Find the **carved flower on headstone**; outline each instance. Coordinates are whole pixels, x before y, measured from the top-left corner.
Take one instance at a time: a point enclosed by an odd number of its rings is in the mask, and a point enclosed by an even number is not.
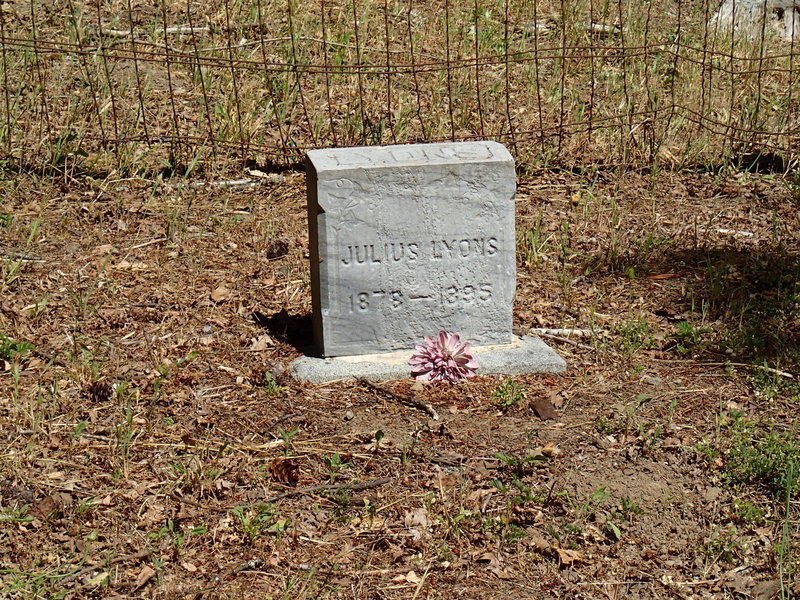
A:
[[[443,380],[455,383],[461,380],[475,375],[478,365],[470,351],[471,347],[469,343],[462,343],[459,334],[455,333],[451,334],[441,330],[436,338],[424,337],[424,344],[417,345],[409,363],[412,369],[412,376],[418,380],[429,381]]]

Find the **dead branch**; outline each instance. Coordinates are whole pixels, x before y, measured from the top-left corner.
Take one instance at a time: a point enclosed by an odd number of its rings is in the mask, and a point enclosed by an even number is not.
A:
[[[595,350],[593,347],[562,336],[554,335],[542,332],[536,334],[542,337],[570,344],[576,347],[587,350]]]
[[[133,554],[120,556],[105,562],[89,566],[67,575],[61,579],[60,583],[63,584],[88,574],[103,567],[124,562],[138,560],[149,557],[153,552],[149,550],[144,550]]]
[[[362,385],[380,393],[387,397],[398,401],[406,405],[416,408],[425,412],[430,415],[433,420],[439,420],[439,415],[431,404],[423,401],[410,395],[397,392],[386,387],[378,385],[360,377],[357,382]]]
[[[539,335],[546,334],[567,337],[592,337],[593,333],[592,330],[587,329],[565,328],[531,328],[530,332]]]

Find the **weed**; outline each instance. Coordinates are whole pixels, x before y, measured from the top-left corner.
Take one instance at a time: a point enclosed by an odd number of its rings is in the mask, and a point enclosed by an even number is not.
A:
[[[16,358],[21,357],[35,350],[35,346],[27,342],[16,342],[11,339],[2,333],[0,333],[0,359],[2,359],[10,361]]]
[[[176,524],[172,519],[168,519],[164,525],[160,528],[158,532],[150,534],[149,538],[159,540],[166,537],[170,538],[173,546],[176,550],[180,548],[189,537],[199,536],[207,532],[206,526],[195,526],[185,530],[180,524]]]
[[[632,515],[636,515],[643,514],[644,510],[631,498],[627,496],[622,496],[620,503],[620,509],[622,513],[628,517]]]
[[[288,430],[284,430],[281,426],[278,426],[278,434],[284,442],[284,453],[289,454],[294,450],[293,444],[293,440],[299,431],[299,428],[293,428]]]
[[[13,523],[26,523],[32,521],[33,517],[27,514],[29,509],[29,505],[21,505],[23,506],[16,507],[4,508],[0,509],[0,523],[4,522]]]
[[[262,388],[268,396],[276,396],[281,394],[285,389],[285,387],[280,385],[272,373],[265,372],[263,376],[262,384]]]
[[[13,214],[0,212],[0,227],[9,227],[13,220]]]
[[[769,432],[763,435],[755,428],[746,427],[735,430],[734,442],[725,460],[725,474],[728,481],[734,484],[753,484],[762,487],[775,494],[796,493],[800,490],[800,481],[793,475],[800,466],[800,441],[793,434]]]
[[[131,450],[138,435],[137,429],[134,424],[134,414],[131,394],[127,382],[121,382],[116,389],[116,396],[119,402],[119,411],[121,419],[115,426],[114,430],[115,436],[115,444],[117,452],[117,463],[114,472],[115,479],[121,478],[127,474],[127,469]]]
[[[273,505],[263,503],[251,508],[249,507],[238,506],[232,509],[233,514],[235,515],[239,523],[240,530],[251,543],[268,533],[273,533],[279,535],[286,531],[291,521],[289,518],[283,518]]]
[[[625,355],[630,356],[643,349],[652,349],[655,345],[655,339],[653,335],[649,323],[642,317],[636,318],[638,319],[625,321],[616,327],[616,331],[619,336],[618,347]]]
[[[731,525],[724,528],[720,527],[716,527],[704,544],[702,551],[711,561],[716,561],[720,560],[727,563],[731,563],[740,558],[747,547],[740,538],[737,530],[735,526]]]
[[[793,462],[789,466],[787,475],[790,483],[785,488],[784,516],[782,520],[781,541],[777,549],[778,567],[781,583],[781,600],[791,598],[790,586],[792,578],[800,567],[795,560],[796,552],[790,529],[792,497],[792,492],[799,479],[800,474],[797,464]]]
[[[627,431],[629,426],[627,419],[621,419],[601,417],[595,425],[596,430],[600,433],[612,435]]]
[[[519,233],[517,244],[521,261],[526,265],[537,264],[541,261],[543,255],[549,246],[549,242],[552,236],[545,237],[542,228],[543,219],[542,210],[540,209],[537,215],[536,221],[532,229],[524,229]]]
[[[770,400],[781,397],[793,400],[800,398],[800,382],[783,377],[779,374],[768,368],[755,368],[749,380],[754,392],[758,395]]]
[[[681,321],[677,326],[677,330],[673,336],[676,342],[675,350],[682,354],[686,354],[701,345],[704,339],[704,336],[712,331],[710,328],[698,327],[686,321]]]
[[[344,461],[339,453],[335,453],[326,460],[329,472],[328,475],[330,483],[333,483],[340,473],[341,470],[345,467],[350,466],[351,463]]]
[[[498,405],[502,410],[506,410],[518,404],[523,401],[525,397],[523,387],[510,378],[505,380],[502,384],[495,389],[491,397],[492,402]]]
[[[547,455],[539,454],[534,454],[529,456],[519,457],[511,457],[499,452],[493,455],[502,462],[506,471],[516,478],[522,477],[532,472],[532,466],[548,461]]]
[[[758,524],[763,523],[767,514],[765,510],[759,507],[750,501],[736,498],[734,500],[734,512],[737,520],[742,523]]]

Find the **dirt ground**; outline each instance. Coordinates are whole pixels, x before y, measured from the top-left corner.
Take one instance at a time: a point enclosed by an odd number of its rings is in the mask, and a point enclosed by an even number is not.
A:
[[[417,386],[409,379],[373,387],[357,382],[305,385],[285,376],[286,365],[309,343],[310,300],[303,173],[290,172],[255,179],[255,185],[235,188],[169,181],[54,179],[19,174],[4,180],[0,208],[0,498],[0,598],[635,598],[789,598],[797,595],[798,502],[756,485],[730,483],[732,413],[782,432],[796,432],[796,373],[798,211],[793,187],[777,174],[561,172],[520,175],[518,195],[518,286],[515,327],[590,330],[589,336],[546,339],[569,363],[565,376],[479,377],[456,385]],[[439,419],[406,402],[410,395],[433,405]]]

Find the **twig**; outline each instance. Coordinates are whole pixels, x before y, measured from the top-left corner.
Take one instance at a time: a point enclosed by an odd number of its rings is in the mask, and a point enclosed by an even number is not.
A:
[[[215,577],[215,581],[219,582],[233,575],[235,575],[244,570],[254,570],[259,568],[264,565],[264,561],[258,558],[254,558],[243,562],[242,562],[221,572]]]
[[[172,27],[168,27],[160,30],[167,34],[179,34],[206,33],[211,30],[207,27],[194,27],[194,28],[187,26],[174,26]],[[100,34],[112,37],[130,37],[130,30],[119,30],[106,28],[100,30]]]
[[[544,333],[538,333],[539,336],[545,338],[567,343],[579,348],[587,350],[595,350],[594,348],[588,345],[580,343],[574,340],[567,338],[561,336]]]
[[[433,561],[432,558],[426,567],[422,577],[418,583],[417,587],[413,596],[411,600],[416,600],[422,588],[429,573],[431,565]]]
[[[791,373],[762,365],[754,364],[727,362],[711,363],[703,362],[697,364],[709,366],[741,367],[758,369],[790,379],[794,379],[795,376]]]
[[[61,579],[60,583],[63,584],[85,575],[97,569],[103,568],[103,565],[111,565],[123,562],[137,560],[148,557],[153,553],[149,550],[144,550],[133,554],[121,556],[119,556],[104,563],[89,566],[67,575]]]
[[[561,336],[569,337],[573,336],[578,337],[592,337],[593,332],[588,329],[562,328],[531,328],[530,332],[539,335],[543,334]]]
[[[210,510],[218,512],[228,512],[229,509],[212,506],[201,503],[179,495],[175,492],[171,492],[168,496],[182,503],[202,509],[206,510]]]
[[[379,392],[391,398],[398,400],[402,403],[413,407],[423,411],[430,415],[433,420],[439,420],[438,414],[432,405],[410,395],[397,392],[390,389],[373,383],[360,377],[357,382],[362,385],[371,389]]]
[[[190,185],[197,187],[209,186],[213,187],[236,188],[238,189],[256,187],[262,185],[262,181],[258,179],[248,178],[241,178],[239,179],[224,180],[205,182],[200,181],[198,182],[194,182]]]
[[[309,494],[324,491],[332,491],[347,490],[358,491],[378,487],[386,484],[390,482],[391,478],[383,478],[364,482],[360,482],[336,484],[325,484],[305,487],[288,490],[264,500],[262,502],[269,504],[288,497],[305,494]]]
[[[163,237],[157,238],[152,240],[129,247],[126,251],[128,251],[142,248],[161,242],[166,241],[167,238]]]
[[[688,360],[654,359],[662,362],[681,363],[694,366],[723,367],[737,367],[759,369],[783,377],[791,379],[795,378],[794,374],[776,369],[771,367],[756,364],[752,364],[733,362],[700,362]]]

